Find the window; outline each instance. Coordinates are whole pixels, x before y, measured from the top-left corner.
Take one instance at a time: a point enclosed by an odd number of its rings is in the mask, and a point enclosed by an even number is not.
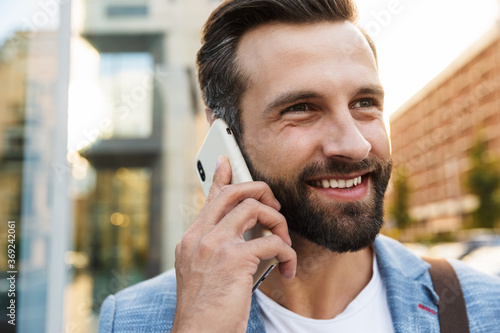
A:
[[[108,131],[104,135],[105,138],[146,138],[152,135],[152,112],[153,92],[149,81],[153,71],[153,58],[148,52],[121,52],[119,53],[100,53],[99,76],[99,84],[103,99],[105,114],[111,121],[111,125]]]

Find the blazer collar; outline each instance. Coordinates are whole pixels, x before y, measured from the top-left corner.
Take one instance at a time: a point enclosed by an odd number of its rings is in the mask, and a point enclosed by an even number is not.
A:
[[[403,245],[400,243],[386,236],[379,234],[375,239],[374,246],[380,270],[389,270],[396,274],[400,274],[405,277],[412,280],[418,280],[429,270],[430,265],[419,257],[414,254]]]
[[[438,297],[434,290],[430,276],[427,272],[431,266],[419,257],[415,255],[400,243],[385,236],[379,235],[374,243],[375,251],[379,268],[387,293],[387,299],[392,319],[395,332],[430,332],[439,331],[439,326],[437,312]]]

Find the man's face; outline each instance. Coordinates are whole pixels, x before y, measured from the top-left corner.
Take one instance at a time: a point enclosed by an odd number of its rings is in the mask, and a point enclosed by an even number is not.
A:
[[[356,251],[369,245],[379,231],[383,220],[382,200],[390,174],[390,149],[382,115],[383,93],[375,60],[371,50],[359,30],[349,22],[293,25],[281,23],[262,25],[246,33],[242,38],[237,50],[238,64],[250,82],[241,100],[242,148],[255,180],[263,180],[267,182],[282,205],[281,211],[287,220],[290,231],[335,252]]]

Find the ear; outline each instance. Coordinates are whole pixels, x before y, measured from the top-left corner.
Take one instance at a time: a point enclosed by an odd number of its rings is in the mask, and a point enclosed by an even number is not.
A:
[[[213,112],[210,108],[206,107],[205,109],[206,117],[207,120],[210,125],[211,126],[214,120],[215,120]]]

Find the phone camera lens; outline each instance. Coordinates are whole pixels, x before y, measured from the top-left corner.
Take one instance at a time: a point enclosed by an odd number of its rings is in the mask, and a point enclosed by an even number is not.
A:
[[[230,135],[232,135],[232,132],[230,128],[226,128],[226,132]]]
[[[205,174],[201,161],[198,161],[197,164],[198,171],[200,175],[202,181],[205,181],[206,177]]]

